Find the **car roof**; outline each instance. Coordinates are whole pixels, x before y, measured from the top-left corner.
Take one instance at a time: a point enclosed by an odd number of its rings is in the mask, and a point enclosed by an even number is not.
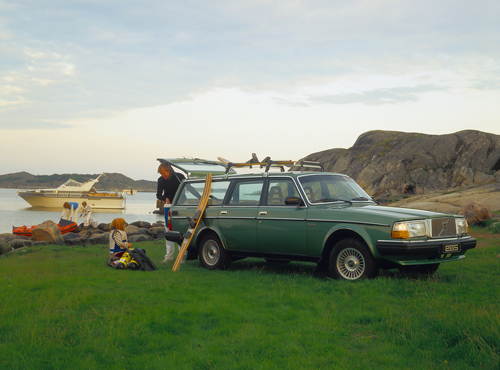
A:
[[[304,176],[318,175],[322,176],[329,175],[334,175],[344,177],[350,177],[344,174],[327,172],[311,171],[287,171],[283,172],[279,171],[274,172],[263,172],[241,173],[226,174],[222,175],[217,175],[213,177],[212,181],[224,180],[228,180],[249,179],[289,177],[298,178]],[[190,177],[191,181],[201,180],[201,178]]]
[[[255,177],[295,176],[302,174],[320,173],[324,174],[322,166],[318,162],[304,161],[272,161],[269,159],[267,163],[252,163],[248,162],[242,163],[235,163],[222,159],[218,161],[189,157],[181,157],[177,158],[157,158],[159,162],[168,164],[174,168],[182,171],[188,175],[188,178],[200,178],[205,177],[209,172],[214,176],[228,178],[239,177]],[[247,173],[237,173],[234,168],[240,168],[247,167],[252,168],[252,166],[259,168],[265,168],[265,172]],[[321,172],[315,171],[284,171],[285,166],[300,168],[304,168],[321,169]],[[278,169],[282,170],[275,172],[269,169]]]

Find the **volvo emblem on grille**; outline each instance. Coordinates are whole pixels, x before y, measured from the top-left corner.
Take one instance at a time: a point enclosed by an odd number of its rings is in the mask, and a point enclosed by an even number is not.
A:
[[[438,237],[442,235],[443,232],[447,229],[447,225],[449,221],[448,219],[446,222],[443,222],[442,227],[442,229],[438,236]]]

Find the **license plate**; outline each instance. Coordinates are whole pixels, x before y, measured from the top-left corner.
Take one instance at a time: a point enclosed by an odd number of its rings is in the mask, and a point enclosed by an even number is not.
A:
[[[455,243],[453,244],[447,244],[443,245],[443,253],[449,253],[460,252],[461,250],[461,244],[459,243]]]

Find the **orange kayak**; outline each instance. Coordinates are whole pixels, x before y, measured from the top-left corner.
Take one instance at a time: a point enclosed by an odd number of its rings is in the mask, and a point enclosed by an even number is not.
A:
[[[21,236],[25,236],[29,238],[32,236],[32,230],[39,225],[34,225],[32,226],[27,226],[13,227],[13,234]],[[59,227],[59,228],[62,234],[68,233],[73,231],[76,230],[78,226],[77,223],[73,222],[67,223],[69,222],[64,222],[62,227],[60,223],[56,225]]]

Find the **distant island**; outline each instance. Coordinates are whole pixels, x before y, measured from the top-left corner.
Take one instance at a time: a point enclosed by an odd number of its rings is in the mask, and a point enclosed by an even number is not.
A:
[[[79,182],[85,182],[97,178],[100,174],[63,174],[41,175],[33,175],[25,171],[21,172],[0,175],[0,188],[29,189],[52,188],[56,188],[69,179],[72,179]],[[131,189],[143,192],[156,192],[157,186],[157,181],[139,180],[134,180],[128,177],[118,173],[104,173],[95,186],[95,190],[108,191],[122,191],[126,189]]]

